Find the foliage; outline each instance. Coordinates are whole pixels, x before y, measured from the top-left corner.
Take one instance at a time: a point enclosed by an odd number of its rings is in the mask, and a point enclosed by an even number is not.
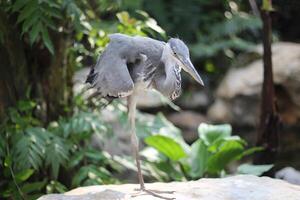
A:
[[[119,182],[110,174],[121,169],[119,164],[113,161],[109,154],[91,147],[90,142],[91,136],[95,133],[103,137],[110,131],[109,124],[105,124],[98,114],[81,111],[77,112],[70,118],[61,118],[59,121],[50,123],[47,128],[43,128],[41,122],[32,115],[38,107],[33,101],[20,101],[17,108],[11,108],[9,114],[8,118],[2,126],[1,132],[0,167],[3,172],[0,183],[1,187],[1,198],[10,198],[18,199],[22,197],[26,199],[34,199],[46,191],[49,192],[61,192],[65,191],[67,187],[76,187],[82,185],[89,185],[111,183]]]
[[[216,177],[228,173],[228,167],[231,162],[239,160],[244,157],[262,149],[261,147],[255,147],[246,149],[246,142],[238,136],[231,135],[232,130],[230,125],[210,125],[202,123],[199,127],[199,139],[194,142],[191,146],[186,145],[182,145],[183,141],[177,142],[179,141],[169,136],[155,135],[145,138],[145,143],[149,145],[149,147],[143,155],[156,154],[155,158],[149,162],[150,168],[154,168],[158,173],[162,173],[165,175],[158,175],[163,180],[176,180],[197,179],[202,177],[211,176]],[[240,173],[248,173],[258,175],[260,175],[264,172],[269,170],[273,165],[263,166],[247,165],[249,164],[239,166],[237,172]]]
[[[221,52],[225,53],[225,56],[232,57],[232,50],[247,50],[253,46],[255,39],[248,36],[250,32],[253,36],[261,26],[259,18],[249,15],[243,10],[248,2],[244,3],[240,1],[214,0],[207,0],[199,1],[195,0],[189,1],[173,0],[169,1],[159,0],[155,0],[157,1],[145,2],[144,9],[153,15],[157,20],[165,29],[169,33],[174,36],[178,35],[190,43],[193,44],[191,50],[195,58],[214,58]],[[195,27],[200,27],[196,29]]]
[[[18,199],[22,197],[26,199],[35,199],[43,193],[63,192],[75,187],[88,185],[120,183],[112,174],[122,172],[125,166],[133,170],[137,170],[131,157],[129,159],[116,156],[112,157],[106,152],[98,149],[91,145],[92,137],[97,136],[99,142],[105,142],[109,137],[113,137],[111,123],[104,119],[107,117],[101,112],[106,110],[118,118],[125,131],[128,128],[126,107],[119,101],[115,101],[108,105],[105,109],[99,110],[89,108],[91,102],[85,101],[80,94],[74,100],[77,108],[72,116],[67,118],[61,118],[57,121],[52,121],[46,128],[35,115],[40,106],[36,103],[29,100],[18,102],[18,107],[10,109],[9,115],[5,123],[1,124],[0,156],[0,169],[4,171],[0,176],[1,193],[1,198],[13,198]],[[161,113],[154,117],[150,117],[144,114],[138,112],[137,127],[139,137],[146,138],[154,133],[167,134],[182,140],[179,129],[175,128]],[[99,108],[99,101],[94,101]]]
[[[35,199],[43,193],[63,192],[71,188],[84,185],[119,183],[112,173],[122,171],[124,165],[136,169],[133,163],[119,157],[113,158],[105,152],[90,146],[92,136],[97,135],[103,142],[111,132],[111,125],[104,120],[104,116],[98,111],[88,108],[100,105],[89,106],[81,95],[72,97],[72,77],[75,70],[93,63],[109,41],[108,34],[118,32],[133,35],[141,35],[166,40],[168,35],[176,36],[178,34],[191,44],[192,55],[196,58],[206,59],[207,66],[214,66],[213,60],[221,51],[230,58],[234,50],[247,50],[255,39],[248,37],[248,32],[256,30],[260,25],[257,19],[237,9],[242,4],[237,1],[196,0],[188,1],[175,0],[169,1],[158,0],[154,1],[127,0],[117,1],[102,0],[96,1],[85,0],[81,1],[63,0],[2,0],[0,4],[0,43],[7,45],[4,50],[15,46],[22,50],[20,54],[13,51],[2,55],[24,55],[25,69],[20,70],[29,74],[27,82],[33,89],[27,98],[33,100],[20,100],[16,106],[7,110],[7,118],[1,122],[0,133],[0,173],[0,198],[19,199]],[[205,176],[219,176],[227,168],[229,163],[258,150],[257,148],[245,149],[246,145],[245,141],[236,136],[231,136],[231,129],[227,126],[200,126],[198,140],[190,146],[184,142],[179,130],[168,122],[161,113],[151,119],[144,114],[138,113],[137,132],[150,147],[143,150],[149,161],[143,167],[145,173],[161,180],[171,180],[194,179]],[[44,108],[50,104],[46,94],[66,86],[69,93],[62,92],[56,100],[60,103],[67,95],[68,105],[64,109],[68,111],[65,115],[48,122],[48,110]],[[114,102],[106,108],[115,115],[126,128],[127,120],[126,108],[119,102]],[[259,174],[271,166],[257,166],[241,165],[238,169],[238,173],[248,173]],[[10,37],[7,33],[11,25],[15,31],[17,44],[6,44],[5,39]],[[53,79],[61,76],[69,77],[67,82],[60,82],[53,88],[46,86],[60,79]],[[4,68],[14,75],[18,70],[9,65]],[[12,93],[19,89],[19,77],[12,77],[17,79]],[[60,49],[58,41],[63,41],[61,45],[66,48]],[[8,25],[2,22],[7,17]],[[56,73],[50,73],[52,69],[57,69]],[[25,97],[16,95],[19,100]],[[173,108],[178,109],[175,105],[171,104]],[[60,111],[58,106],[54,111]]]

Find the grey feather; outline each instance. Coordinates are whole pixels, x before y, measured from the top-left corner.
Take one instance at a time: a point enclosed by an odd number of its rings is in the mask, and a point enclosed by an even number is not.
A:
[[[142,89],[154,88],[166,96],[173,100],[179,96],[181,92],[181,78],[180,73],[183,63],[183,61],[189,59],[189,54],[188,49],[184,43],[181,40],[172,38],[167,43],[149,38],[138,36],[132,37],[121,34],[113,34],[109,36],[110,38],[110,42],[98,60],[96,64],[91,70],[87,78],[86,82],[96,89],[98,94],[103,97],[124,97],[132,95],[137,89],[137,88]],[[143,87],[137,87],[141,85]]]

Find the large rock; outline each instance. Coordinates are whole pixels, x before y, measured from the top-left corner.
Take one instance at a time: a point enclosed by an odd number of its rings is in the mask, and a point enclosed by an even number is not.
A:
[[[202,122],[208,123],[208,121],[205,116],[202,115],[197,112],[191,111],[185,111],[181,110],[183,111],[172,113],[166,116],[169,121],[173,123],[176,127],[179,127],[182,131],[183,132],[182,134],[186,142],[190,143],[198,139],[198,130],[197,130],[200,123],[204,123]]]
[[[233,123],[240,125],[253,125],[257,124],[257,117],[259,109],[260,96],[263,79],[263,67],[262,60],[257,60],[244,67],[230,69],[221,83],[218,88],[216,94],[217,99],[208,111],[208,115],[211,120]],[[300,121],[300,44],[288,43],[281,42],[273,44],[272,50],[273,52],[273,70],[276,94],[278,100],[278,104],[281,116],[284,122],[290,124],[295,124]],[[262,54],[261,44],[256,50],[257,53]]]
[[[164,183],[156,183],[146,184],[146,187],[150,189],[154,189],[162,191],[174,191],[174,194],[161,194],[166,197],[173,198],[177,200],[199,200],[197,199],[206,200],[300,200],[300,187],[283,181],[265,177],[259,177],[248,175],[240,175],[221,179],[201,179],[197,181]],[[144,200],[153,200],[158,198],[142,193],[138,196],[134,197],[132,196],[138,193],[133,189],[138,188],[138,184],[127,184],[123,185],[111,185],[93,186],[78,188],[63,194],[57,194],[45,195],[37,200],[81,200],[83,199],[88,200],[123,200],[127,199]]]
[[[280,170],[281,171],[276,172],[275,177],[279,179],[282,179],[290,183],[300,185],[300,171],[298,171],[295,169],[291,167],[286,167]]]

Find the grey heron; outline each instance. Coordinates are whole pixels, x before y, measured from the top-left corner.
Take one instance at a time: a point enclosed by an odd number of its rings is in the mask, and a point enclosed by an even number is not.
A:
[[[166,43],[162,41],[152,39],[147,37],[135,36],[133,37],[117,33],[109,35],[110,41],[104,51],[99,58],[96,64],[91,70],[85,83],[89,83],[91,87],[96,89],[96,94],[102,97],[123,98],[127,98],[128,117],[129,121],[133,151],[136,162],[140,187],[140,190],[150,192],[145,187],[140,164],[138,141],[136,134],[135,125],[136,97],[141,90],[155,89],[172,100],[178,97],[181,92],[181,68],[192,76],[199,84],[203,85],[203,81],[199,75],[191,62],[188,48],[181,39],[173,38],[169,39]]]

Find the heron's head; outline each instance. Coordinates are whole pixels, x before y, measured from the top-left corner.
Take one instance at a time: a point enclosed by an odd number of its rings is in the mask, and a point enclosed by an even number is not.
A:
[[[190,59],[189,49],[183,41],[177,38],[172,38],[168,40],[168,45],[169,45],[174,58],[178,61],[178,63],[182,69],[191,75],[199,84],[204,85],[204,84],[200,76],[193,65]]]

